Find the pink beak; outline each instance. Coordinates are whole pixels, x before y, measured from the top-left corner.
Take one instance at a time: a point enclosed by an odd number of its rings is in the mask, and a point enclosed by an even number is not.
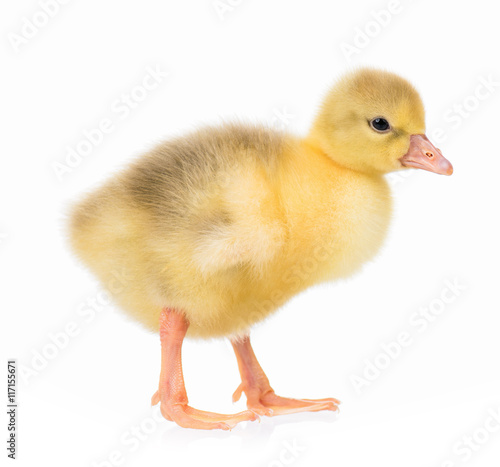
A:
[[[401,164],[406,167],[417,168],[444,175],[451,175],[453,172],[452,164],[445,158],[443,156],[440,150],[433,145],[424,134],[416,134],[410,136],[410,146],[407,153],[400,159]]]

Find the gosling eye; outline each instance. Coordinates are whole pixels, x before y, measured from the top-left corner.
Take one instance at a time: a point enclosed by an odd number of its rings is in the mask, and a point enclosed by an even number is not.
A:
[[[370,121],[370,125],[375,131],[383,133],[384,132],[388,132],[391,128],[389,123],[385,118],[381,117],[376,117],[378,118],[375,118]]]

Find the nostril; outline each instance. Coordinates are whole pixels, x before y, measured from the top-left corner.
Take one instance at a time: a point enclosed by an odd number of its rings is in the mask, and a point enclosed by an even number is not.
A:
[[[426,152],[425,154],[429,159],[430,157],[430,159],[434,157],[434,154],[431,152]]]

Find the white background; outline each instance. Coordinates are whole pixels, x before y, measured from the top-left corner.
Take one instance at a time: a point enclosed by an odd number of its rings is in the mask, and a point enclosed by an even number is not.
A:
[[[422,1],[367,2],[233,0],[176,2],[74,0],[60,7],[43,26],[43,9],[37,1],[9,2],[0,14],[1,37],[0,240],[2,335],[2,385],[6,384],[6,359],[15,357],[26,372],[19,376],[18,465],[89,466],[282,466],[494,466],[500,460],[500,434],[489,415],[500,411],[500,384],[498,203],[500,191],[499,133],[500,83],[498,11],[493,2]],[[158,141],[204,124],[236,117],[282,127],[305,135],[323,93],[339,74],[363,64],[390,69],[412,80],[426,102],[428,134],[456,169],[450,178],[422,172],[391,177],[396,207],[390,234],[383,250],[359,275],[341,283],[320,286],[296,298],[252,332],[255,350],[277,393],[294,397],[338,397],[343,403],[339,418],[329,413],[279,417],[240,425],[230,433],[185,430],[165,420],[153,421],[158,411],[148,406],[157,385],[160,365],[159,338],[129,320],[110,304],[94,315],[86,314],[89,301],[101,297],[102,289],[71,255],[65,241],[65,217],[70,203]],[[245,401],[232,405],[230,396],[240,382],[235,359],[226,341],[186,342],[183,351],[186,386],[193,407],[231,413],[245,408]],[[75,148],[102,119],[111,119],[114,129],[60,181],[53,170],[54,161],[65,163],[68,146]],[[170,71],[168,76],[125,116],[113,107],[122,94],[131,94],[152,67]],[[374,360],[390,364],[358,393],[352,381]],[[411,344],[390,360],[381,356],[383,344],[394,342],[403,331],[411,334]],[[419,327],[413,320],[421,307],[441,312]],[[372,13],[392,9],[389,25],[377,26]],[[356,39],[358,50],[350,55],[341,50]],[[457,282],[462,289],[450,295],[446,281]],[[22,34],[33,34],[26,22],[39,22],[33,37],[22,39]],[[464,437],[473,436],[474,451],[464,446]],[[494,81],[488,91],[481,82]],[[2,422],[2,441],[8,435]]]

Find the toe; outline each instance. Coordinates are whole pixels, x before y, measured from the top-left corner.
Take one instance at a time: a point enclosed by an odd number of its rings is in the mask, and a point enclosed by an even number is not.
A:
[[[231,424],[218,421],[207,421],[196,418],[185,412],[186,406],[177,405],[166,410],[169,419],[173,421],[182,427],[187,428],[210,430],[215,429],[221,429],[226,431],[232,428]],[[165,416],[164,409],[161,413]]]
[[[243,384],[240,384],[232,396],[232,402],[234,403],[238,401],[241,397],[243,390]]]
[[[273,410],[272,408],[268,407],[263,407],[261,408],[252,408],[252,412],[253,411],[259,415],[262,416],[269,416],[269,417],[273,416],[274,411]]]
[[[331,398],[325,398],[321,399],[300,399],[309,402],[317,403],[326,402],[331,402],[337,406],[341,404],[341,401],[337,400],[339,399]]]
[[[151,406],[155,406],[156,405],[160,402],[160,398],[159,391],[156,391],[154,395],[152,396],[151,401]]]
[[[214,420],[226,422],[236,425],[237,423],[247,421],[254,421],[259,418],[257,414],[252,411],[248,410],[233,414],[223,414],[211,412],[204,411],[192,408],[192,407],[186,405],[185,412],[197,419],[210,421]]]
[[[273,415],[287,414],[305,412],[316,412],[325,410],[334,411],[338,411],[338,405],[330,399],[320,400],[296,399],[281,397],[273,393],[268,393],[263,396],[260,402],[265,406],[273,410],[272,416]]]
[[[215,429],[230,430],[235,427],[238,423],[246,421],[253,421],[259,419],[259,415],[249,410],[233,414],[222,414],[204,411],[196,409],[184,403],[170,404],[164,404],[162,403],[160,407],[162,415],[167,419],[173,421],[182,427],[208,430]]]
[[[334,406],[332,403],[329,402],[325,403],[304,405],[293,405],[295,404],[277,406],[273,406],[273,416],[280,415],[299,413],[306,412],[317,412],[326,410],[333,411],[337,411],[337,406]]]

